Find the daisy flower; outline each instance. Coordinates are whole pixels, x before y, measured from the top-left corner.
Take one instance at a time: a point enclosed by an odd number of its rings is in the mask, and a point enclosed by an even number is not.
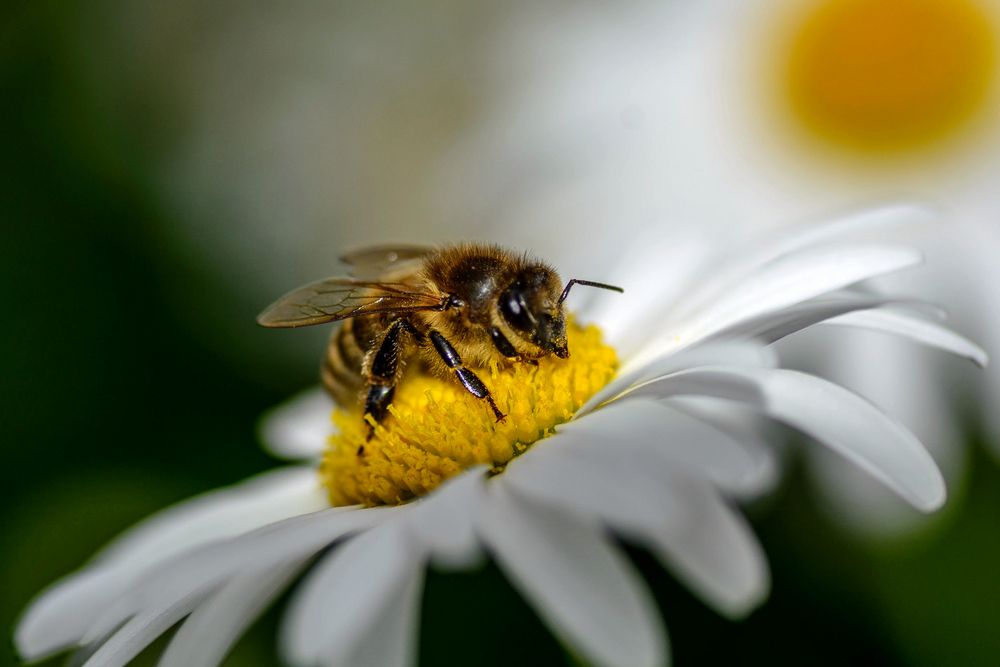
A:
[[[332,429],[328,401],[313,392],[270,415],[264,433],[273,451],[305,462],[205,495],[155,515],[111,544],[88,565],[39,595],[15,631],[18,650],[30,660],[64,649],[80,649],[86,665],[123,665],[166,630],[180,623],[160,660],[163,665],[216,665],[256,615],[295,580],[302,577],[282,620],[281,651],[291,665],[405,665],[414,662],[422,581],[427,564],[464,568],[489,554],[560,640],[590,664],[629,667],[664,664],[669,656],[666,634],[648,590],[617,544],[616,536],[647,549],[707,603],[726,616],[740,617],[764,600],[770,577],[760,546],[733,502],[766,492],[775,479],[775,460],[754,423],[761,415],[798,430],[860,468],[921,511],[935,510],[945,499],[945,484],[931,457],[909,431],[866,400],[818,376],[784,368],[770,343],[829,319],[885,331],[981,362],[984,355],[974,344],[924,316],[927,305],[863,292],[861,282],[915,266],[922,256],[904,245],[841,242],[839,236],[870,219],[863,217],[812,229],[732,253],[697,252],[698,241],[682,240],[664,246],[646,242],[622,256],[623,299],[600,296],[578,307],[569,332],[570,359],[543,359],[537,367],[492,368],[484,378],[508,419],[501,423],[453,383],[417,374],[403,379],[389,418],[358,457],[364,433],[356,413],[334,412]]]

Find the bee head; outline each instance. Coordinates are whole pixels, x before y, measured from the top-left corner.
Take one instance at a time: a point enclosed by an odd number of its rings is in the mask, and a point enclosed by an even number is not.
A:
[[[554,271],[541,266],[527,268],[517,274],[513,282],[501,293],[498,304],[500,313],[505,321],[513,330],[546,352],[555,354],[559,358],[569,357],[565,326],[565,318],[560,297],[560,282]]]

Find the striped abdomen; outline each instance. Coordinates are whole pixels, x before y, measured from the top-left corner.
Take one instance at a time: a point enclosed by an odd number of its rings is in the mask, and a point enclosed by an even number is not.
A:
[[[358,404],[362,390],[366,385],[364,374],[364,359],[373,342],[376,333],[371,330],[369,318],[347,319],[334,331],[328,344],[321,370],[322,383],[337,403],[344,407],[352,407]]]

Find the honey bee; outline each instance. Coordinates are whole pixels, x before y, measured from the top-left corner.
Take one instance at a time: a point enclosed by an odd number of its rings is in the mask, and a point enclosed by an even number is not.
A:
[[[340,259],[351,267],[350,277],[333,277],[308,284],[283,296],[259,315],[256,322],[267,328],[293,328],[343,320],[343,326],[333,332],[320,369],[323,385],[338,404],[345,407],[361,404],[369,427],[368,439],[375,433],[372,423],[383,422],[407,363],[417,363],[434,374],[453,377],[472,395],[485,403],[499,422],[505,417],[475,370],[487,368],[491,362],[536,364],[544,356],[569,357],[563,304],[572,287],[577,284],[622,292],[620,287],[573,278],[563,286],[556,271],[548,265],[492,245],[466,244],[438,248],[418,246],[379,246],[353,252]]]

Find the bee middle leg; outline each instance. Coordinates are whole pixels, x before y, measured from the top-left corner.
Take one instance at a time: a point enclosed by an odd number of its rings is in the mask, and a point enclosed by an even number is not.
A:
[[[506,416],[500,411],[488,389],[479,377],[471,370],[463,366],[460,356],[448,340],[438,332],[432,330],[429,335],[432,343],[438,354],[447,366],[454,371],[458,379],[467,391],[477,398],[485,400],[492,410],[498,422],[503,420]]]

